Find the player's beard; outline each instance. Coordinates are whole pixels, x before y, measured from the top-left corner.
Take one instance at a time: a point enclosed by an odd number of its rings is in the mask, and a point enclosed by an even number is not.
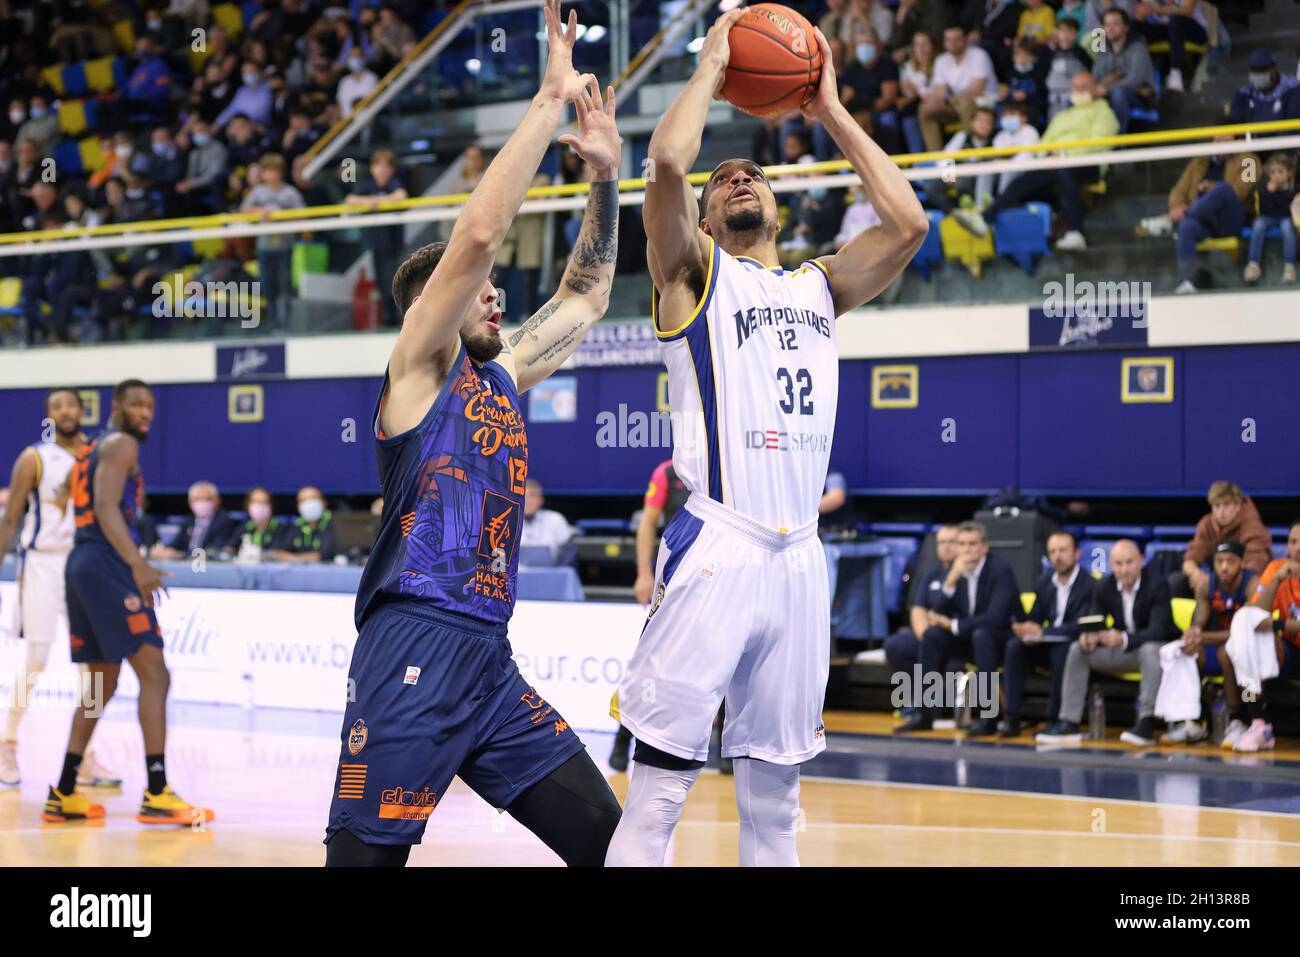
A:
[[[481,364],[494,360],[502,351],[504,343],[498,334],[485,329],[485,331],[468,334],[462,332],[461,336],[467,353],[472,360]]]
[[[64,439],[71,439],[80,434],[80,423],[74,423],[70,428],[66,429],[60,426],[56,426],[56,430],[59,436]]]
[[[744,209],[727,214],[724,220],[724,224],[727,230],[732,233],[744,233],[757,231],[763,227],[765,223],[763,214],[760,210],[752,209]]]

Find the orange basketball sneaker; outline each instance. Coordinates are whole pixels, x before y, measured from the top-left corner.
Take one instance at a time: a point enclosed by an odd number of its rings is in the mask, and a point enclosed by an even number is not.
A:
[[[105,810],[103,806],[91,802],[84,796],[74,791],[69,794],[63,794],[51,786],[42,814],[43,820],[52,823],[61,823],[73,820],[92,820],[105,818]]]
[[[190,826],[209,823],[215,818],[213,810],[193,806],[184,801],[167,785],[157,794],[145,791],[137,819],[140,823],[154,825],[181,825]]]

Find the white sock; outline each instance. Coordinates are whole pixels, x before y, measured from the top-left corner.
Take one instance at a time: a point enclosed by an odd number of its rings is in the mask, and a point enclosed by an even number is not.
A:
[[[774,764],[755,759],[737,758],[734,762],[735,790],[740,819],[740,835],[739,846],[741,866],[798,866],[796,836],[800,817],[799,800],[799,767]]]
[[[672,771],[634,762],[627,797],[621,818],[608,848],[605,863],[607,867],[664,866],[668,845],[680,816],[687,793],[700,774],[700,769]]]

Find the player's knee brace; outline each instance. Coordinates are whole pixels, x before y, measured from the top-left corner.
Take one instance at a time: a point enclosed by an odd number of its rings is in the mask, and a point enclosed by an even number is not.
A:
[[[796,835],[800,822],[799,793],[799,768],[745,758],[734,761],[735,786],[740,822],[740,863],[744,866],[797,866]]]
[[[331,835],[327,844],[326,867],[404,867],[410,852],[410,845],[386,845],[366,844],[345,827]]]

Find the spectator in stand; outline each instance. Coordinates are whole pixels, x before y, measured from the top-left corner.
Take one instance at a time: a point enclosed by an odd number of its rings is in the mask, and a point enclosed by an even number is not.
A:
[[[348,72],[339,82],[337,92],[337,100],[341,117],[349,117],[357,103],[372,93],[378,84],[378,76],[367,68],[364,56],[360,49],[354,49],[349,55],[346,62]]]
[[[462,152],[460,168],[450,177],[447,190],[448,194],[470,193],[477,186],[488,166],[488,157],[483,148],[472,143]],[[445,221],[438,224],[440,236],[444,241],[449,238],[455,221]]]
[[[258,235],[257,248],[260,281],[270,314],[271,330],[284,331],[289,327],[291,296],[291,263],[293,235],[287,234]],[[305,202],[297,188],[284,182],[285,165],[282,158],[276,154],[268,154],[261,159],[259,165],[263,182],[251,189],[241,206],[241,211],[259,213],[267,220],[272,212],[303,207]]]
[[[34,206],[31,196],[31,190],[40,179],[42,160],[35,144],[29,140],[15,145],[16,157],[9,195],[4,197],[8,204],[8,213],[18,226],[25,229],[29,228],[22,223],[33,210]]]
[[[49,100],[43,95],[37,94],[32,97],[26,121],[21,124],[16,136],[16,142],[30,141],[34,143],[42,156],[47,155],[61,135],[57,115],[50,108]]]
[[[958,120],[968,128],[980,97],[992,97],[996,92],[997,82],[992,61],[984,49],[970,43],[962,27],[953,25],[944,30],[943,39],[945,51],[935,62],[932,88],[921,99],[918,111],[918,118],[926,149],[937,152],[943,144],[943,125]]]
[[[13,217],[14,209],[13,193],[16,187],[17,175],[17,165],[11,145],[8,141],[0,139],[0,232],[9,232],[14,231],[16,223]]]
[[[198,549],[208,553],[216,553],[227,548],[238,529],[238,523],[229,513],[221,509],[221,498],[216,485],[209,481],[197,481],[191,485],[188,491],[188,499],[191,515],[167,544],[158,543],[150,551],[150,557],[157,559],[190,559]]]
[[[1293,681],[1300,677],[1300,519],[1290,526],[1287,547],[1287,555],[1270,563],[1261,577],[1251,603],[1272,612],[1275,617],[1265,625],[1274,631],[1279,673],[1277,678],[1264,683],[1261,692],[1249,706],[1250,724],[1232,746],[1239,751],[1255,751],[1273,748],[1273,728],[1267,719],[1266,700],[1273,695],[1283,681]],[[1223,746],[1228,747],[1226,735]]]
[[[1079,26],[1076,20],[1069,18],[1058,19],[1046,83],[1048,107],[1047,117],[1049,122],[1061,111],[1071,106],[1072,78],[1078,72],[1091,72],[1093,60],[1079,44]]]
[[[935,58],[935,46],[933,36],[929,32],[919,31],[912,36],[910,47],[900,72],[900,97],[897,104],[901,119],[901,127],[907,150],[913,154],[925,151],[925,144],[918,121],[918,109],[923,99],[932,89]]]
[[[150,154],[141,154],[142,168],[137,171],[147,179],[153,188],[162,192],[164,215],[175,215],[179,212],[178,205],[179,196],[175,191],[175,186],[182,179],[185,169],[185,160],[176,144],[170,129],[166,127],[156,127],[151,134]]]
[[[403,226],[389,225],[364,230],[365,245],[369,247],[374,261],[376,283],[379,289],[383,305],[382,312],[384,325],[396,328],[402,323],[391,293],[393,279],[404,245]],[[373,208],[382,203],[406,199],[409,195],[398,172],[396,158],[391,151],[384,149],[374,151],[369,162],[370,178],[345,199],[348,204]]]
[[[273,541],[268,557],[272,560],[301,563],[332,563],[338,552],[331,525],[332,515],[320,490],[312,486],[304,486],[297,494],[298,517],[291,522],[282,522],[277,541]]]
[[[921,659],[921,638],[931,630],[929,615],[943,604],[942,588],[953,562],[958,554],[957,544],[958,527],[956,523],[945,523],[935,531],[936,564],[925,570],[912,587],[908,616],[908,625],[899,629],[886,639],[883,648],[890,675],[905,675],[916,693],[920,691],[914,680],[915,669]],[[899,708],[906,721],[919,713],[919,701],[907,701]],[[944,640],[942,634],[936,630],[936,640]]]
[[[843,29],[848,33],[842,37],[850,47],[858,42],[863,28],[869,29],[883,47],[888,47],[892,42],[894,23],[894,15],[887,7],[884,0],[851,0],[846,17],[847,23]]]
[[[990,57],[999,79],[1006,79],[1011,70],[1011,48],[1018,32],[1022,5],[1016,0],[968,0],[961,6],[960,21],[965,35],[971,44],[978,44]]]
[[[1034,145],[1040,142],[1039,132],[1030,122],[1029,112],[1024,105],[1012,102],[1005,105],[999,123],[999,132],[994,136],[993,147],[1025,146]],[[1017,171],[1006,171],[998,174],[995,195],[1001,195],[1021,173]],[[1011,159],[1020,160],[1028,158],[1029,152],[1014,155]]]
[[[839,231],[831,242],[836,252],[863,231],[883,225],[880,217],[866,197],[865,192],[860,186],[850,187],[848,194],[849,203],[846,207]]]
[[[174,81],[173,72],[148,36],[138,38],[135,49],[137,65],[130,75],[124,90],[124,104],[128,115],[144,114],[152,122],[165,122],[171,114],[170,103]]]
[[[1148,42],[1166,41],[1169,46],[1170,69],[1166,82],[1168,90],[1181,93],[1184,89],[1183,71],[1187,68],[1186,43],[1206,44],[1208,36],[1204,11],[1199,0],[1171,0],[1167,5],[1149,0],[1139,0],[1134,7],[1133,18],[1138,30]]]
[[[404,45],[417,41],[414,31],[408,24],[402,22],[393,6],[386,4],[380,7],[377,20],[371,31],[371,39],[375,53],[377,65],[381,73],[387,73],[402,58]]]
[[[1028,667],[1048,668],[1052,677],[1047,714],[1053,717],[1060,713],[1061,692],[1069,649],[1081,636],[1079,619],[1091,613],[1096,580],[1079,566],[1080,552],[1076,537],[1068,531],[1058,531],[1048,537],[1047,556],[1052,569],[1044,573],[1035,584],[1033,604],[1023,620],[1012,622],[1013,637],[1007,642],[1003,675],[1006,717],[998,726],[999,737],[1017,737],[1021,732],[1024,682]]]
[[[1234,481],[1220,480],[1211,485],[1206,498],[1212,510],[1198,521],[1194,537],[1185,550],[1182,569],[1170,577],[1169,586],[1174,597],[1189,597],[1209,580],[1201,566],[1210,561],[1216,547],[1223,541],[1233,540],[1242,543],[1244,565],[1250,572],[1263,573],[1271,558],[1271,536],[1254,503]]]
[[[1266,184],[1259,194],[1260,214],[1253,222],[1247,264],[1244,271],[1244,281],[1253,284],[1260,279],[1262,272],[1260,264],[1267,235],[1270,229],[1279,229],[1283,250],[1282,283],[1296,282],[1296,230],[1292,211],[1297,202],[1297,191],[1295,182],[1296,162],[1294,154],[1274,153],[1265,166]]]
[[[829,41],[838,39],[847,45],[852,42],[850,30],[851,24],[849,13],[849,0],[826,0],[828,9],[818,22],[818,26]]]
[[[1103,170],[1096,165],[1051,170],[1034,170],[1021,173],[983,213],[970,210],[957,211],[954,215],[959,223],[980,237],[989,232],[988,222],[993,221],[1003,210],[1023,205],[1027,200],[1053,201],[1063,223],[1064,232],[1055,245],[1058,250],[1086,250],[1086,241],[1082,233],[1083,211],[1082,188],[1084,184],[1098,182]],[[1053,119],[1040,141],[1045,146],[1052,143],[1114,136],[1118,129],[1118,121],[1106,101],[1095,96],[1096,86],[1090,74],[1081,72],[1072,79],[1072,106]],[[1072,154],[1096,152],[1106,147],[1090,147],[1071,150]]]
[[[922,636],[920,654],[923,674],[942,674],[955,661],[974,661],[977,671],[992,675],[998,670],[1007,641],[1012,637],[1011,623],[1019,592],[1013,571],[1006,561],[990,553],[985,528],[980,522],[968,521],[958,526],[957,555],[941,585],[940,595],[927,613],[927,627]],[[931,729],[938,710],[927,706],[894,731],[900,733]],[[972,736],[989,736],[997,732],[995,719],[982,717],[974,721],[967,733]]]
[[[31,212],[24,217],[22,225],[25,230],[32,231],[47,228],[46,221],[52,217],[61,223],[62,219],[58,209],[58,190],[55,185],[42,179],[33,183],[29,192],[31,203]]]
[[[1013,71],[1004,87],[1004,94],[1001,99],[1000,104],[1016,103],[1023,106],[1035,127],[1043,124],[1047,105],[1047,88],[1046,84],[1048,64],[1045,57],[1040,60],[1039,50],[1046,50],[1023,40],[1017,40],[1013,46]]]
[[[1042,0],[1022,0],[1024,7],[1020,13],[1017,25],[1016,40],[1026,42],[1036,47],[1045,47],[1056,30],[1056,12]]]
[[[1230,719],[1222,743],[1225,748],[1234,747],[1251,724],[1250,714],[1243,700],[1231,660],[1225,649],[1234,615],[1257,594],[1259,583],[1258,575],[1243,570],[1244,545],[1228,539],[1219,543],[1214,550],[1212,570],[1207,580],[1197,587],[1195,594],[1196,604],[1191,623],[1179,644],[1183,653],[1197,658],[1200,674],[1207,676],[1222,676],[1224,697]],[[1206,737],[1204,728],[1196,720],[1186,720],[1171,728],[1164,739],[1176,743],[1193,743]]]
[[[299,106],[294,106],[289,109],[287,116],[288,121],[281,138],[281,152],[289,164],[305,153],[319,139],[321,132],[311,124],[311,117]]]
[[[899,70],[886,49],[870,26],[860,23],[856,25],[856,36],[852,57],[845,66],[843,72],[837,72],[840,100],[847,104],[857,99],[870,105],[877,142],[887,153],[899,153],[902,144],[897,107],[899,91]]]
[[[820,536],[840,536],[857,534],[857,518],[849,492],[847,480],[842,472],[831,470],[827,475],[818,508],[818,531]]]
[[[269,138],[255,129],[248,117],[238,114],[231,118],[225,130],[225,143],[228,153],[228,168],[233,172],[242,173],[243,169],[251,165],[271,149]]]
[[[914,39],[918,33],[924,33],[929,37],[933,51],[934,38],[940,36],[946,24],[947,10],[945,0],[899,0],[894,17],[894,26],[890,45],[893,49],[893,60],[901,65],[911,53]]]
[[[337,98],[338,78],[329,61],[322,57],[313,61],[310,65],[307,81],[299,92],[299,105],[311,115],[314,121],[329,122],[329,116],[337,112]]]
[[[228,168],[229,154],[225,145],[213,135],[211,124],[203,119],[196,119],[182,135],[191,144],[186,160],[185,176],[174,187],[187,214],[195,215],[224,211],[224,193]]]
[[[1085,18],[1081,25],[1088,38],[1089,44],[1095,38],[1099,41],[1104,37],[1103,28],[1103,18],[1106,11],[1110,9],[1122,9],[1133,22],[1137,0],[1086,0],[1085,13]],[[1090,47],[1089,52],[1094,53],[1098,51]],[[1101,46],[1100,41],[1096,45]]]
[[[1252,50],[1248,63],[1248,83],[1237,90],[1233,96],[1227,112],[1228,122],[1234,124],[1264,122],[1300,118],[1300,82],[1294,77],[1281,75],[1271,50],[1262,47]],[[1258,134],[1266,136],[1287,134]]]
[[[15,98],[9,102],[7,115],[0,117],[0,138],[11,143],[16,143],[18,132],[27,119],[26,102],[20,98]]]
[[[186,100],[186,108],[191,116],[197,116],[210,123],[222,113],[232,100],[237,90],[237,85],[225,73],[221,65],[210,58],[205,67],[202,76],[196,79]]]
[[[946,153],[992,146],[997,122],[993,109],[982,107],[976,110],[968,127],[955,133],[943,148]],[[984,174],[978,177],[959,177],[950,186],[956,191],[958,206],[986,208],[992,201],[992,194],[995,178],[992,174]],[[952,211],[954,205],[948,185],[943,179],[927,180],[926,197],[926,206],[944,212]]]
[[[556,554],[576,536],[576,530],[559,511],[544,508],[545,498],[541,482],[533,477],[525,481],[524,510],[524,519],[520,532],[520,545],[525,546],[537,546],[550,548]]]
[[[245,63],[241,71],[242,84],[229,103],[216,119],[214,125],[217,130],[223,129],[237,116],[241,115],[257,126],[265,127],[270,123],[272,116],[272,95],[260,68],[252,63]]]
[[[761,123],[755,130],[751,145],[750,154],[759,165],[764,167],[783,163],[782,150],[782,136],[781,132],[782,118],[778,116],[768,116],[761,119]],[[577,155],[570,152],[565,155]]]
[[[795,269],[804,261],[819,254],[838,232],[843,216],[843,191],[839,189],[832,190],[820,185],[791,195],[795,197],[789,218],[777,237],[779,262],[787,269]],[[870,112],[864,101],[860,101],[858,112]],[[801,158],[800,163],[812,163],[814,157],[807,155]],[[855,112],[854,105],[850,105],[850,113]]]
[[[544,214],[519,214],[511,224],[498,251],[496,263],[501,288],[509,291],[502,304],[504,320],[521,323],[533,314],[538,305],[538,287],[542,262],[546,219]],[[546,175],[540,172],[534,175],[531,186],[539,187],[548,185]],[[517,278],[520,291],[516,296],[513,290]]]
[[[1106,96],[1119,121],[1121,134],[1128,131],[1130,113],[1133,109],[1149,106],[1155,102],[1155,71],[1145,41],[1139,36],[1133,35],[1128,17],[1121,9],[1113,8],[1106,11],[1102,21],[1107,42],[1093,63],[1092,74],[1098,82],[1099,91]]]
[[[1162,673],[1159,648],[1174,636],[1168,583],[1143,570],[1143,557],[1135,542],[1122,538],[1112,546],[1110,560],[1112,572],[1095,587],[1092,614],[1109,615],[1115,626],[1099,631],[1083,632],[1069,647],[1062,686],[1061,708],[1055,720],[1035,737],[1042,744],[1080,744],[1082,723],[1091,671],[1117,675],[1141,672],[1137,723],[1120,737],[1123,742],[1144,748],[1156,743],[1155,704]]]

